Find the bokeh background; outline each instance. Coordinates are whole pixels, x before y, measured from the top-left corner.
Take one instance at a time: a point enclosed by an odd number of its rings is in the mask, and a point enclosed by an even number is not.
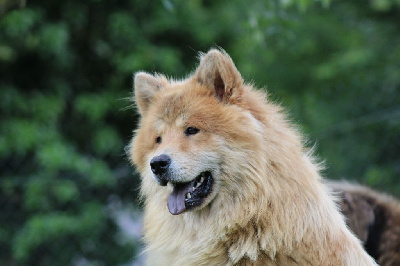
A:
[[[137,200],[139,181],[123,150],[129,142],[138,118],[132,104],[132,76],[135,71],[161,72],[173,77],[183,77],[193,71],[198,61],[198,51],[206,52],[211,47],[220,46],[230,54],[245,79],[267,90],[275,101],[286,107],[291,118],[309,137],[309,147],[315,145],[318,156],[325,161],[327,169],[323,174],[329,178],[353,180],[400,197],[400,0],[353,0],[309,1],[181,0],[147,1],[139,0],[75,0],[53,1],[0,0],[0,261],[0,265],[141,265],[142,261],[136,257],[140,249],[140,205]]]

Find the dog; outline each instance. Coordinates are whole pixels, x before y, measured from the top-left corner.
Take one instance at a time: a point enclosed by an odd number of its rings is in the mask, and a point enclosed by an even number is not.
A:
[[[304,146],[301,134],[286,118],[281,107],[270,101],[265,93],[245,82],[227,53],[218,49],[211,49],[207,54],[201,54],[199,66],[191,76],[182,80],[167,79],[164,75],[137,72],[134,77],[134,87],[135,101],[141,118],[129,148],[129,156],[141,177],[141,197],[144,203],[144,241],[148,265],[377,265],[364,250],[359,240],[349,231],[330,191],[321,181],[320,166]]]
[[[375,191],[365,186],[350,183],[343,181],[330,181],[326,183],[336,192],[339,193],[341,199],[340,206],[343,213],[347,217],[347,222],[350,228],[363,243],[366,250],[381,266],[391,266],[400,265],[400,201],[393,197],[380,192]]]

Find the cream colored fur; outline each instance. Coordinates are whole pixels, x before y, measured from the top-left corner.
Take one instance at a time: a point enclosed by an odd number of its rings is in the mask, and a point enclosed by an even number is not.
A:
[[[193,75],[182,81],[167,80],[164,76],[154,76],[141,72],[135,75],[135,90],[136,102],[142,118],[131,145],[131,158],[142,177],[141,192],[145,205],[144,230],[145,251],[148,265],[376,265],[363,249],[359,241],[347,228],[331,193],[321,181],[318,164],[302,145],[302,137],[283,115],[280,107],[269,101],[264,93],[253,89],[251,85],[245,84],[229,56],[223,51],[212,50],[202,56],[199,67]],[[190,181],[202,171],[211,170],[214,180],[213,190],[201,207],[175,216],[170,214],[167,207],[168,196],[171,192],[171,186],[158,186],[149,166],[152,157],[165,153],[172,157],[176,181]],[[187,126],[195,126],[200,130],[198,134],[187,137],[183,132]],[[159,136],[163,138],[160,144],[154,140]]]

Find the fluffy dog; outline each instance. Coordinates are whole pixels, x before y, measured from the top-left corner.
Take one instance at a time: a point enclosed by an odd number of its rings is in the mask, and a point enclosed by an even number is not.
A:
[[[135,101],[142,119],[130,146],[130,156],[142,178],[141,194],[144,200],[144,237],[148,265],[376,265],[372,258],[364,251],[360,242],[346,227],[344,220],[327,188],[322,184],[318,165],[303,146],[301,136],[283,115],[280,107],[269,101],[264,93],[245,83],[231,59],[225,52],[213,49],[201,57],[200,63],[194,74],[183,80],[169,80],[161,75],[152,75],[142,72],[136,74],[134,80]]]
[[[381,266],[393,266],[400,265],[400,201],[397,199],[388,195],[374,191],[367,187],[359,185],[336,181],[337,182],[328,182],[328,185],[334,189],[341,197],[340,205],[343,212],[347,219],[350,228],[360,239],[363,243],[367,252],[377,260]]]

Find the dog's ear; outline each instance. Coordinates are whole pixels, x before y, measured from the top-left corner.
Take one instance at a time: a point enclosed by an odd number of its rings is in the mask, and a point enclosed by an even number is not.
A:
[[[157,75],[155,76],[148,74],[144,72],[137,72],[134,77],[134,92],[136,105],[138,106],[139,111],[142,116],[145,114],[154,95],[154,93],[162,89],[168,83],[165,77]]]
[[[194,78],[200,83],[214,90],[216,97],[223,102],[228,102],[240,99],[243,80],[240,74],[236,68],[232,60],[226,52],[214,49],[213,49],[201,57],[200,63],[195,73]]]

